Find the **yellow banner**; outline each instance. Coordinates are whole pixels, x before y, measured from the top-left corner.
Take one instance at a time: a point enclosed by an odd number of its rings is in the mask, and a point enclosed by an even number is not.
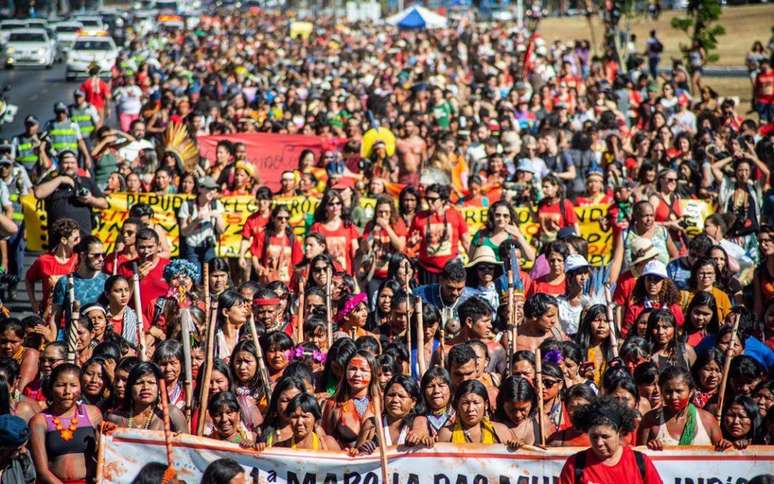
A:
[[[120,193],[108,196],[109,208],[98,212],[97,223],[94,234],[106,243],[111,250],[123,221],[127,218],[130,207],[138,203],[148,204],[154,211],[153,222],[166,231],[174,254],[178,254],[179,242],[179,230],[176,215],[181,205],[192,197],[183,195],[159,195],[151,193],[135,194]],[[589,244],[589,263],[598,266],[609,264],[612,253],[613,239],[612,230],[603,230],[600,220],[606,219],[607,205],[592,205],[575,208],[581,235]],[[226,232],[219,239],[218,255],[226,257],[238,256],[242,228],[249,215],[257,211],[257,203],[253,196],[226,196],[219,198],[225,209]],[[35,199],[32,195],[22,197],[28,248],[34,252],[47,249],[47,221],[43,202]],[[319,198],[298,196],[275,198],[273,203],[288,206],[291,214],[291,223],[298,236],[302,236],[312,223],[312,216],[319,203]],[[712,207],[704,202],[696,200],[681,200],[681,206],[690,236],[703,231],[703,221],[712,211]],[[486,225],[488,209],[481,207],[458,207],[468,225],[471,235]],[[538,233],[539,225],[533,219],[528,208],[516,208],[517,223],[528,241]],[[358,203],[364,211],[364,218],[368,220],[372,218],[375,206],[375,198],[361,198]]]

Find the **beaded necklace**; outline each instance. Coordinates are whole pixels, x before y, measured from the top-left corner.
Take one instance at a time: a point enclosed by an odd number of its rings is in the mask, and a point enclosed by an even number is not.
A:
[[[69,441],[73,439],[78,427],[78,412],[76,407],[73,415],[70,419],[69,427],[65,429],[62,425],[61,421],[59,417],[52,417],[52,421],[56,429],[59,433],[63,441]]]
[[[145,422],[142,427],[143,430],[148,430],[153,419],[153,407],[151,407],[150,410],[150,415],[147,417]],[[134,416],[130,415],[128,419],[128,428],[136,428],[134,427],[133,426],[133,422]]]

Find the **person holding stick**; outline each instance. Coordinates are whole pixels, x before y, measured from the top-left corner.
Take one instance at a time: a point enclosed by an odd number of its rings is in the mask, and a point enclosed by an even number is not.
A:
[[[168,294],[169,285],[164,278],[164,270],[170,261],[160,256],[160,238],[155,230],[147,228],[138,230],[136,237],[136,249],[139,257],[133,261],[126,261],[119,266],[118,274],[130,279],[134,275],[133,264],[137,265],[139,273],[141,300],[144,304],[141,309],[143,313],[144,327],[146,331],[150,329],[150,325],[153,319],[153,307],[147,303]],[[140,311],[134,304],[130,304],[136,311]]]
[[[549,338],[553,338],[560,341],[567,339],[565,335],[559,326],[558,315],[558,307],[555,297],[542,293],[538,293],[530,296],[525,302],[524,307],[524,314],[525,322],[520,326],[518,337],[516,338],[517,350],[535,351],[543,341]]]
[[[580,347],[582,355],[585,359],[581,364],[578,373],[594,381],[598,387],[601,383],[601,378],[607,368],[608,363],[614,356],[610,334],[611,328],[608,308],[600,303],[590,307],[584,314],[574,340]]]

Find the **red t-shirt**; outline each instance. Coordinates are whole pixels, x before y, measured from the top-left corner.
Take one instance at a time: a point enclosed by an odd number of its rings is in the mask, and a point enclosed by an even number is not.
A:
[[[112,252],[106,256],[103,268],[103,272],[108,274],[112,274],[114,266],[117,260],[118,266],[128,261],[135,260],[136,259],[129,259],[127,255],[123,253],[119,253],[116,257],[116,252]]]
[[[538,210],[538,218],[542,229],[553,225],[548,221],[553,221],[556,227],[562,228],[574,225],[577,221],[577,217],[574,208],[574,204],[570,201],[565,199],[563,208],[558,202],[547,204],[541,204]]]
[[[631,303],[626,306],[623,325],[621,329],[622,336],[627,337],[629,332],[639,316],[645,308],[642,304]],[[684,317],[682,309],[679,304],[674,304],[666,308],[671,311],[675,318],[675,321],[678,327],[683,327],[684,323]],[[659,309],[661,306],[654,305],[654,309]]]
[[[261,234],[254,239],[251,249],[254,256],[260,259],[260,264],[269,270],[265,282],[281,281],[287,285],[290,283],[293,272],[293,267],[303,259],[303,248],[298,236],[294,236],[292,241],[286,236],[279,237],[275,236],[270,236],[268,247],[264,250],[265,241],[266,239],[265,234]]]
[[[140,277],[140,283],[141,303],[146,310],[150,306],[150,302],[154,301],[159,297],[164,296],[168,293],[169,287],[163,276],[164,269],[169,262],[168,259],[160,258],[155,268],[150,271],[145,277]],[[131,281],[133,276],[132,261],[128,261],[123,263],[119,266],[118,273]],[[134,296],[129,305],[134,308]]]
[[[580,481],[583,484],[610,483],[645,484],[664,484],[648,455],[644,455],[645,473],[645,480],[643,480],[634,452],[630,447],[624,447],[622,456],[618,463],[613,466],[605,465],[590,449],[585,451],[586,459],[585,466]],[[559,484],[575,484],[575,464],[576,456],[574,455],[568,458],[560,474]]]
[[[534,281],[530,292],[528,296],[538,293],[542,293],[555,296],[560,296],[565,294],[566,290],[566,278],[559,284],[550,284],[548,281],[548,275],[539,278]]]
[[[257,238],[258,233],[262,233],[270,217],[261,215],[260,212],[255,212],[249,216],[246,220],[241,233],[243,239]]]
[[[369,223],[366,227],[364,235],[364,239],[373,237],[371,243],[374,249],[374,254],[376,258],[376,266],[373,277],[381,279],[389,277],[388,268],[390,255],[398,252],[392,245],[389,236],[386,231],[373,223]],[[397,222],[391,227],[399,239],[406,241],[408,230],[405,223],[402,218],[398,218]]]
[[[410,234],[418,234],[421,238],[419,257],[420,264],[429,272],[438,273],[442,271],[447,262],[457,257],[459,253],[459,242],[462,236],[468,233],[468,227],[462,215],[456,210],[452,208],[447,208],[445,215],[439,216],[435,212],[425,211],[418,213],[413,220]]]
[[[78,256],[74,254],[64,263],[60,263],[52,253],[44,253],[35,260],[26,273],[26,281],[32,283],[42,281],[43,287],[43,295],[41,309],[47,309],[43,306],[49,299],[49,297],[58,279],[63,276],[72,273],[78,267]]]
[[[99,110],[103,109],[107,98],[110,94],[110,89],[107,83],[101,80],[95,81],[93,78],[89,78],[81,84],[80,89],[84,92],[87,102],[91,104]]]
[[[343,222],[338,229],[334,230],[327,229],[324,225],[318,222],[312,225],[311,232],[321,233],[326,240],[327,249],[335,264],[348,274],[352,275],[352,269],[353,265],[352,258],[352,242],[359,239],[359,233],[354,225],[345,226]]]
[[[627,302],[631,300],[636,283],[636,279],[631,271],[626,271],[619,276],[613,296],[613,301],[620,306],[625,306]]]

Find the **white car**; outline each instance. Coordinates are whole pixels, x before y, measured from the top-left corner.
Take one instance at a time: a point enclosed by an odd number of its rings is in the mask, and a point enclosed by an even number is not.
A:
[[[44,29],[38,29],[25,28],[19,29],[11,30],[8,37],[3,54],[5,67],[8,69],[18,65],[41,66],[48,68],[52,66],[55,60],[56,53],[55,44]]]
[[[82,33],[85,35],[99,35],[107,30],[101,18],[96,15],[75,15],[71,20],[79,22],[82,24]]]
[[[66,80],[71,81],[79,77],[83,77],[88,76],[89,66],[93,63],[99,65],[101,73],[109,73],[115,63],[118,54],[118,50],[112,38],[108,36],[85,36],[77,39],[67,54],[66,61]]]
[[[77,21],[66,21],[58,23],[54,26],[55,38],[57,49],[57,61],[61,61],[65,59],[67,53],[79,36],[79,34],[84,25]]]
[[[19,29],[23,29],[27,27],[26,21],[22,20],[9,19],[7,20],[0,21],[0,44],[4,44],[7,40],[11,30]]]

